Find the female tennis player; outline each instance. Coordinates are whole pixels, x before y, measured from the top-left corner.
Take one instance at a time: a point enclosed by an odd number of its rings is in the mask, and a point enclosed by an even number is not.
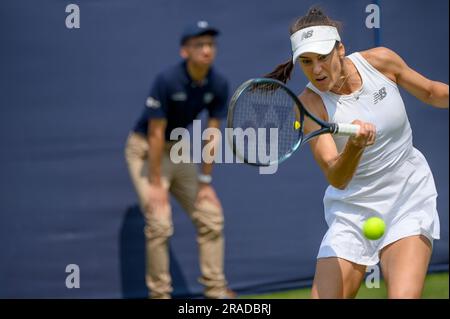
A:
[[[325,217],[329,228],[322,241],[319,251],[312,291],[312,298],[351,298],[356,295],[364,277],[367,266],[381,263],[381,270],[386,281],[389,298],[420,298],[432,250],[433,240],[439,239],[440,233],[439,219],[436,208],[437,194],[432,174],[425,158],[412,144],[412,133],[398,85],[425,103],[440,108],[449,108],[449,88],[447,84],[429,80],[409,67],[395,52],[381,46],[346,56],[338,30],[338,22],[330,19],[319,8],[314,8],[293,24],[290,31],[293,56],[288,62],[281,64],[271,73],[266,76],[287,83],[295,62],[299,64],[309,83],[298,99],[313,113],[326,121],[359,124],[361,128],[357,135],[350,137],[325,134],[311,140],[310,144],[314,157],[330,184],[324,196]],[[379,240],[371,241],[364,237],[361,230],[365,220],[372,216],[382,217],[386,224],[386,232]]]

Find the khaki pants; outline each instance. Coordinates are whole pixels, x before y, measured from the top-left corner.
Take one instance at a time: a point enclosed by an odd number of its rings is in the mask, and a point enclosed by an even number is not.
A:
[[[163,184],[178,201],[191,218],[197,230],[197,241],[199,249],[199,259],[202,276],[199,280],[205,287],[205,296],[211,298],[218,298],[225,293],[227,284],[225,280],[223,268],[224,247],[223,228],[223,217],[222,208],[205,201],[198,205],[194,204],[198,189],[197,170],[195,164],[191,163],[174,164],[170,159],[170,144],[166,143],[165,151],[163,156],[162,165]],[[169,262],[168,239],[173,235],[172,213],[169,205],[168,211],[153,213],[148,210],[148,189],[149,185],[148,176],[148,141],[142,134],[131,133],[128,138],[125,153],[130,175],[139,199],[140,206],[145,218],[146,256],[146,283],[151,293],[151,298],[169,298],[172,291],[171,277],[169,271]]]

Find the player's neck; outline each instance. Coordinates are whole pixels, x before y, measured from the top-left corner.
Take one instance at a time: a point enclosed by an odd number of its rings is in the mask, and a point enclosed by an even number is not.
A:
[[[344,63],[343,70],[342,74],[339,80],[331,90],[334,93],[341,95],[347,95],[352,93],[360,88],[362,81],[358,74],[358,70],[353,66],[351,62],[346,62],[348,63]]]
[[[189,75],[193,81],[198,82],[203,82],[203,81],[206,77],[210,68],[210,66],[198,65],[188,61],[187,64],[187,70]]]

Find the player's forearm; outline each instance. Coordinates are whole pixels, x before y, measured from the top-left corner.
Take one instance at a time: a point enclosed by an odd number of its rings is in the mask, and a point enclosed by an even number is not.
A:
[[[215,158],[217,147],[216,143],[214,140],[210,140],[205,142],[205,144],[203,148],[201,172],[204,175],[211,175],[212,173],[213,167],[213,163]]]
[[[162,158],[164,150],[165,140],[163,134],[156,132],[152,132],[154,133],[150,134],[148,139],[149,143],[149,179],[150,183],[157,184],[159,185],[161,183],[162,169]]]
[[[354,175],[356,171],[364,150],[363,148],[356,146],[351,143],[347,143],[345,148],[329,165],[327,172],[327,179],[330,185],[339,189],[345,189],[350,182]]]
[[[221,143],[221,138],[219,129],[220,127],[220,121],[216,119],[212,118],[208,122],[208,134],[207,134],[209,138],[204,141],[202,159],[202,166],[201,171],[203,175],[211,175],[213,168],[213,164],[219,148],[220,147],[219,143]]]
[[[427,103],[436,107],[441,108],[448,108],[449,106],[449,86],[446,84],[440,82],[434,81],[433,81],[431,85],[430,94]]]
[[[211,175],[212,173],[213,167],[213,163],[207,163],[203,162],[202,165],[201,169],[201,173],[204,175]]]

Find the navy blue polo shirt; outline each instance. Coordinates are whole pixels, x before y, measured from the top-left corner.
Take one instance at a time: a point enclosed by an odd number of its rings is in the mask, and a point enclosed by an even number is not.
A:
[[[199,84],[193,81],[188,74],[186,62],[185,61],[173,66],[157,75],[145,104],[145,107],[133,130],[147,136],[148,126],[149,119],[163,118],[167,119],[167,125],[165,133],[166,141],[170,140],[170,132],[174,129],[180,127],[185,128],[193,122],[202,110],[207,109],[210,118],[225,118],[227,114],[228,84],[226,79],[211,67],[203,83]]]

